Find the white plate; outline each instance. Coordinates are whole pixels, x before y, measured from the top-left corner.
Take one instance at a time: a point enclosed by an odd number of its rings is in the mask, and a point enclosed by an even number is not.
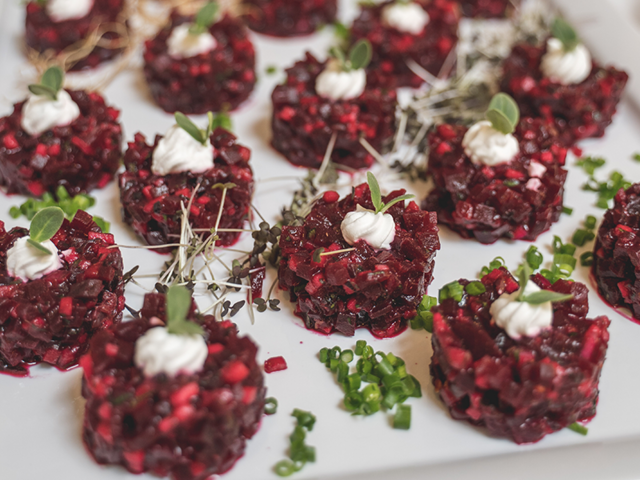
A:
[[[258,314],[254,326],[244,311],[235,318],[242,333],[250,335],[260,346],[260,361],[276,355],[285,356],[289,369],[266,376],[269,393],[281,402],[277,415],[265,417],[257,434],[248,444],[246,454],[224,478],[228,480],[259,480],[276,478],[271,467],[284,457],[293,423],[289,414],[295,407],[312,411],[318,418],[307,442],[317,447],[317,463],[308,465],[294,477],[299,479],[343,477],[355,479],[470,478],[633,478],[640,469],[636,460],[640,434],[640,409],[636,407],[640,392],[640,327],[616,314],[591,293],[591,316],[606,314],[612,319],[609,355],[602,374],[600,403],[587,438],[567,430],[550,435],[534,446],[518,446],[508,441],[490,438],[478,429],[451,419],[432,389],[428,372],[431,347],[427,333],[408,331],[393,340],[375,340],[367,331],[359,331],[353,339],[340,336],[328,338],[306,331],[292,313],[292,307],[283,299],[283,312]],[[118,480],[153,477],[129,475],[122,467],[98,467],[85,451],[80,436],[83,402],[79,394],[81,371],[62,373],[47,367],[33,368],[31,378],[16,378],[0,375],[0,478],[9,480],[36,479],[59,480]],[[281,207],[288,202],[297,185],[290,177],[303,177],[306,172],[291,166],[269,146],[270,92],[282,78],[281,69],[301,57],[306,48],[322,55],[333,38],[328,30],[304,39],[280,40],[253,35],[258,50],[260,82],[249,103],[232,117],[239,140],[252,149],[257,185],[255,203],[270,222],[275,220]],[[319,349],[326,346],[352,347],[357,339],[366,339],[378,349],[394,352],[406,360],[410,372],[420,380],[424,394],[421,399],[412,399],[413,419],[410,432],[392,430],[384,413],[367,418],[352,417],[340,408],[341,391],[330,374],[316,358]],[[489,247],[461,238],[445,230],[440,234],[443,246],[436,259],[435,278],[430,290],[433,295],[442,285],[458,278],[475,278],[481,267],[500,254],[515,268],[529,243],[501,241]],[[20,51],[24,9],[17,0],[0,0],[0,53],[3,74],[0,78],[0,115],[9,114],[11,103],[22,98],[29,80]],[[150,101],[140,71],[126,71],[105,91],[108,101],[121,109],[127,141],[139,130],[149,137],[165,131],[173,121]],[[631,179],[640,179],[640,164],[631,161],[631,154],[640,150],[640,115],[625,101],[605,139],[584,142],[585,153],[608,157],[606,169],[619,168]],[[570,158],[565,205],[576,208],[572,216],[565,216],[535,243],[547,254],[554,234],[568,240],[586,214],[603,215],[594,205],[595,196],[579,189],[586,177]],[[117,188],[115,182],[95,194],[99,204],[90,212],[112,220],[112,231],[120,245],[138,245],[138,240],[120,220]],[[126,269],[140,264],[140,274],[157,272],[166,257],[139,250],[123,250]],[[9,227],[26,222],[9,219],[8,208],[23,201],[22,197],[0,196],[0,216]],[[140,289],[131,285],[127,290],[128,303],[135,308],[141,305]],[[353,15],[355,1],[348,1],[342,14],[345,19]],[[279,66],[280,74],[271,77],[264,74],[266,65]],[[413,192],[424,197],[424,184],[406,186]],[[587,270],[578,268],[575,279],[587,283]],[[240,246],[251,245],[246,236]]]

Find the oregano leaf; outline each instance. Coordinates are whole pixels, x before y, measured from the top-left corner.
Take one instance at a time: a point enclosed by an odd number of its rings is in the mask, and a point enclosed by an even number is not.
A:
[[[520,112],[516,102],[512,97],[504,93],[497,93],[492,99],[485,115],[488,120],[492,123],[493,128],[505,134],[509,134],[513,132],[518,124],[520,117]]]
[[[207,139],[203,133],[187,116],[180,112],[175,112],[175,119],[178,126],[184,130],[195,139],[195,140],[204,145]]]
[[[185,319],[192,305],[192,294],[186,287],[182,286],[172,285],[166,293],[166,307],[167,329],[169,333],[176,334],[203,334],[202,326]]]
[[[50,88],[46,86],[38,84],[32,84],[28,86],[29,91],[35,95],[48,97],[49,99],[53,101],[57,100],[57,92]]]
[[[564,294],[556,292],[546,290],[542,290],[527,295],[521,298],[521,301],[534,305],[537,305],[549,302],[561,302],[569,300],[573,298],[573,294]]]
[[[358,69],[362,69],[367,67],[371,60],[372,54],[372,49],[371,44],[368,40],[362,39],[353,46],[349,53],[349,60],[351,69],[357,70]]]
[[[204,332],[202,326],[192,321],[184,321],[178,323],[170,333],[176,334],[189,335],[202,335]]]
[[[64,74],[61,68],[57,66],[52,66],[46,70],[42,76],[40,81],[41,85],[51,88],[56,94],[61,89],[63,82],[64,78]]]
[[[44,247],[41,243],[37,242],[30,238],[28,238],[26,242],[41,252],[50,255],[54,254],[48,248]]]
[[[367,172],[367,178],[368,184],[370,189],[372,202],[377,214],[383,207],[381,196],[380,188],[376,178],[371,172]]]
[[[39,211],[32,219],[30,227],[30,238],[35,242],[41,243],[53,237],[61,227],[65,217],[64,212],[58,207],[48,207]]]
[[[570,24],[560,17],[556,17],[552,26],[552,33],[553,37],[561,41],[566,52],[570,52],[576,48],[580,42],[577,34],[574,28]]]
[[[390,207],[397,203],[401,201],[408,200],[414,198],[415,196],[411,194],[407,194],[395,198],[382,207],[378,213],[383,213],[387,211]]]
[[[198,29],[199,33],[203,33],[214,23],[218,10],[218,4],[215,2],[209,2],[202,7],[198,13],[195,18],[195,25]]]

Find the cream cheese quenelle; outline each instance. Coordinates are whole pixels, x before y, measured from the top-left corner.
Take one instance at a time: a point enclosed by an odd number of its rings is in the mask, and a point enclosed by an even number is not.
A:
[[[10,276],[19,278],[26,282],[30,280],[35,280],[41,278],[47,274],[62,268],[62,262],[59,257],[57,248],[54,243],[49,240],[40,243],[42,246],[49,250],[52,254],[48,254],[35,247],[28,242],[29,237],[23,237],[16,240],[14,244],[7,252],[6,262],[7,272]]]
[[[70,124],[80,116],[80,110],[67,91],[61,89],[57,94],[57,99],[54,100],[44,95],[38,95],[30,94],[23,107],[21,125],[24,130],[29,134],[33,136],[37,136],[55,127],[65,126]]]
[[[552,81],[565,85],[569,85],[582,83],[590,74],[592,69],[592,61],[591,56],[588,50],[583,44],[579,44],[571,50],[567,52],[561,41],[555,38],[550,38],[547,42],[547,51],[542,59],[540,67],[544,76]]]
[[[83,18],[89,14],[94,4],[94,0],[48,0],[46,3],[46,11],[51,20],[57,23],[69,20],[73,20]]]
[[[425,28],[430,20],[428,13],[418,4],[414,2],[396,2],[389,5],[382,10],[382,20],[385,25],[396,29],[401,32],[409,33],[413,35],[419,35]]]
[[[335,100],[347,100],[359,97],[364,91],[366,87],[366,73],[364,69],[357,69],[349,71],[344,71],[342,66],[339,61],[332,59],[327,64],[324,70],[320,73],[316,79],[316,93],[321,96]]]
[[[199,34],[193,34],[190,32],[191,24],[186,23],[175,27],[167,40],[167,44],[168,52],[171,57],[179,59],[184,58],[190,58],[211,51],[217,47],[217,42],[210,32],[206,31]]]
[[[154,174],[162,176],[174,173],[178,173],[187,171],[195,173],[200,173],[208,170],[212,168],[214,164],[214,149],[209,139],[203,144],[194,139],[191,135],[178,125],[174,125],[158,143],[152,155],[152,164],[151,169]]]
[[[532,337],[536,336],[542,331],[551,327],[553,320],[553,310],[551,301],[536,305],[516,300],[521,292],[518,290],[510,294],[504,293],[491,305],[490,312],[497,325],[505,330],[508,335],[514,339],[518,339],[523,336]],[[525,285],[524,295],[528,295],[542,290],[534,283],[530,281]]]
[[[511,134],[505,134],[495,129],[489,120],[483,120],[473,125],[466,133],[463,139],[462,144],[466,155],[470,158],[473,163],[494,166],[509,162],[514,159],[519,152],[519,144],[516,138]]]
[[[341,229],[344,239],[350,245],[354,245],[358,240],[363,240],[376,249],[389,249],[392,242],[395,236],[395,222],[393,218],[390,214],[373,212],[358,205],[356,210],[346,214],[341,224]]]

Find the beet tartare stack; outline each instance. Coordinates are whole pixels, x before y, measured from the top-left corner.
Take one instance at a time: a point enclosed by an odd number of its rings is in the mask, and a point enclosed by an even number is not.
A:
[[[125,171],[119,176],[120,196],[123,209],[123,219],[150,245],[163,245],[176,243],[181,235],[182,205],[188,208],[190,225],[195,229],[213,229],[217,224],[220,229],[241,229],[249,215],[254,183],[252,170],[249,164],[251,153],[249,149],[237,143],[234,135],[220,127],[214,129],[215,120],[209,115],[209,125],[206,131],[200,130],[183,115],[176,112],[177,123],[163,136],[157,135],[153,145],[147,145],[145,136],[138,132],[129,145],[124,157]],[[240,232],[220,231],[217,245],[230,246],[238,239]],[[171,248],[154,250],[161,253],[169,253]]]
[[[125,0],[38,0],[28,2],[26,6],[26,42],[27,46],[41,53],[51,50],[57,54],[90,36],[102,24],[119,22],[125,6]],[[88,55],[72,65],[71,70],[75,71],[94,68],[104,62],[112,59],[122,53],[123,48],[107,48],[103,46],[96,46]],[[116,42],[120,39],[116,32],[107,32],[102,37],[102,42],[108,41]]]
[[[52,67],[43,74],[41,84],[29,86],[32,92],[27,100],[14,105],[14,113],[0,119],[0,182],[8,193],[16,193],[38,197],[47,192],[54,193],[59,186],[64,186],[71,196],[104,186],[112,180],[119,166],[121,156],[122,128],[118,121],[120,112],[113,107],[107,106],[102,96],[95,92],[62,90],[63,74],[59,68]]]
[[[458,0],[462,15],[466,17],[475,18],[501,18],[505,17],[512,6],[512,2],[509,0]]]
[[[607,126],[611,123],[628,78],[626,73],[613,67],[602,67],[592,60],[588,50],[580,42],[574,30],[564,21],[557,19],[553,27],[553,37],[548,39],[545,46],[533,46],[524,44],[515,46],[510,56],[505,60],[501,88],[513,96],[525,116],[543,117],[551,122],[555,122],[565,145],[572,146],[576,141],[591,137],[602,137]]]
[[[439,221],[465,238],[475,238],[482,243],[490,244],[502,237],[511,239],[534,240],[560,218],[562,212],[564,187],[567,171],[563,170],[567,149],[561,145],[554,126],[541,119],[525,118],[519,120],[517,107],[511,98],[499,93],[492,101],[487,116],[492,119],[479,122],[469,128],[459,125],[439,125],[429,138],[430,149],[427,174],[434,179],[435,187],[421,205],[423,209],[437,212]],[[496,112],[496,108],[513,113],[510,121]]]
[[[433,354],[430,368],[435,389],[454,419],[485,427],[491,435],[508,438],[519,444],[537,442],[546,435],[574,424],[590,420],[596,413],[599,379],[608,345],[610,320],[604,316],[588,320],[588,288],[583,284],[562,279],[552,285],[538,273],[522,289],[508,271],[502,267],[484,276],[480,281],[461,280],[448,285],[448,295],[441,296],[441,304],[433,309]]]
[[[638,251],[640,251],[640,183],[636,183],[626,190],[621,190],[616,194],[614,206],[605,213],[597,234],[594,248],[592,273],[600,293],[604,300],[615,308],[620,307],[629,309],[636,320],[640,321],[640,273],[638,273]]]
[[[207,3],[195,17],[184,16],[176,11],[172,12],[169,25],[160,31],[156,37],[146,42],[144,56],[144,74],[153,98],[162,109],[168,112],[179,111],[190,114],[201,114],[211,111],[217,112],[233,110],[249,97],[256,83],[255,66],[255,52],[246,29],[240,20],[224,14],[218,19],[218,9],[215,3]]]
[[[0,221],[0,371],[19,376],[27,375],[31,364],[46,363],[63,370],[76,366],[80,357],[87,351],[90,338],[98,332],[120,321],[124,304],[123,267],[121,253],[114,245],[113,235],[103,234],[90,215],[80,209],[70,223],[58,207],[50,207],[40,211],[33,219],[30,230],[16,227],[7,232]]]
[[[285,83],[276,87],[272,94],[273,109],[272,126],[273,135],[272,146],[285,156],[293,165],[319,169],[328,150],[331,150],[331,161],[353,169],[369,168],[374,162],[374,157],[361,145],[361,140],[368,142],[377,152],[384,152],[395,132],[395,112],[397,101],[396,91],[368,86],[364,68],[368,63],[371,53],[370,45],[365,41],[353,46],[348,60],[339,49],[332,49],[334,57],[326,62],[320,62],[311,54],[307,52],[305,60],[297,62],[287,70],[287,79]],[[331,149],[332,137],[336,142]]]
[[[228,321],[218,322],[213,315],[202,315],[194,312],[190,293],[183,287],[172,287],[166,294],[146,294],[139,318],[118,325],[95,336],[92,340],[89,354],[80,359],[84,370],[82,393],[86,401],[83,434],[84,443],[97,463],[122,465],[132,473],[148,472],[178,480],[203,480],[228,471],[244,453],[246,443],[258,430],[264,408],[265,386],[262,372],[256,361],[257,346],[247,337],[240,337],[234,324]]]
[[[456,46],[459,17],[459,6],[456,1],[446,0],[429,1],[425,0],[406,1],[400,0],[389,0],[380,4],[364,5],[359,16],[354,22],[351,28],[351,38],[355,41],[366,38],[371,44],[373,51],[372,61],[367,69],[369,85],[393,89],[399,87],[418,87],[425,81],[411,69],[409,64],[414,64],[416,68],[423,69],[433,76],[439,76],[446,60]]]
[[[250,29],[263,34],[281,37],[288,37],[312,34],[324,25],[333,23],[336,19],[337,11],[337,0],[308,0],[302,2],[298,0],[242,0],[241,5],[244,12],[243,19]]]
[[[301,226],[283,226],[279,244],[282,254],[279,269],[280,287],[289,291],[291,300],[296,302],[295,314],[303,319],[307,328],[327,334],[337,331],[348,336],[353,335],[356,328],[367,327],[377,338],[391,337],[403,331],[408,321],[416,316],[416,309],[431,282],[435,256],[440,247],[436,215],[422,210],[412,201],[405,207],[404,200],[413,196],[403,195],[405,190],[397,190],[382,199],[375,178],[369,173],[369,185],[362,184],[355,188],[353,194],[341,200],[336,192],[330,191],[317,201]]]

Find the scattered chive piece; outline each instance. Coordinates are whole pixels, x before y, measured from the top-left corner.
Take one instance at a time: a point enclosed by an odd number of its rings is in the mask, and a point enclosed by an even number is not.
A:
[[[352,350],[343,350],[340,356],[340,359],[347,364],[353,361],[354,357],[354,354]]]
[[[593,252],[584,252],[580,257],[581,266],[588,267],[593,265]]]
[[[395,415],[394,414],[393,427],[395,429],[401,429],[406,430],[410,429],[411,421],[411,406],[407,405],[398,405]]]
[[[568,215],[572,215],[573,211],[573,208],[568,207],[564,206],[563,207],[563,213]]]
[[[529,265],[533,271],[537,270],[543,263],[544,259],[543,255],[539,252],[538,248],[534,246],[530,246],[526,254],[526,260]]]
[[[431,312],[431,308],[437,304],[437,298],[424,295],[420,303],[417,308],[417,314],[414,318],[410,320],[410,325],[413,330],[417,330],[424,329],[430,333],[432,333],[433,325],[433,315]]]
[[[355,352],[356,355],[361,356],[362,356],[363,350],[366,346],[366,341],[362,340],[358,340],[356,343]]]
[[[272,75],[276,73],[278,68],[272,65],[271,65],[266,67],[265,71],[268,75]]]
[[[495,259],[490,262],[489,266],[486,266],[481,269],[480,279],[494,270],[504,266],[505,264],[505,260],[501,257],[496,257]]]
[[[442,287],[439,292],[439,302],[441,303],[445,300],[451,298],[458,302],[462,300],[464,289],[458,281],[454,281]]]
[[[473,281],[466,285],[465,290],[470,296],[477,296],[482,294],[486,292],[486,289],[483,283],[479,281]]]
[[[316,420],[315,416],[309,412],[303,411],[295,408],[292,415],[297,421],[294,430],[290,436],[289,458],[278,462],[274,467],[274,472],[279,476],[284,477],[289,476],[303,468],[306,463],[310,462],[312,463],[316,461],[316,454],[315,447],[306,445],[305,441],[307,432],[311,432]]]
[[[276,413],[277,411],[278,404],[277,400],[273,397],[269,397],[265,399],[265,403],[264,412],[267,415],[272,415]]]
[[[640,153],[635,153],[632,157],[634,161],[640,162]]]
[[[596,169],[600,168],[605,165],[606,161],[602,158],[586,157],[578,159],[576,165],[582,168],[589,176],[593,176]]]
[[[585,427],[576,422],[574,422],[574,423],[568,426],[567,428],[581,435],[586,436],[588,433],[588,428]]]

